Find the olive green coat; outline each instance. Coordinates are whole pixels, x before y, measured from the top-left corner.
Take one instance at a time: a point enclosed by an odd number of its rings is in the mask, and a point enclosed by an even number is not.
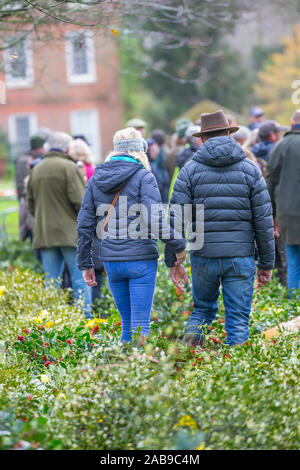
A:
[[[26,197],[28,208],[31,213],[34,217],[33,242],[34,249],[57,247],[77,247],[77,233],[76,229],[77,221],[77,215],[80,209],[82,199],[85,187],[85,182],[75,162],[66,154],[58,152],[50,152],[45,157],[32,171],[28,183]]]

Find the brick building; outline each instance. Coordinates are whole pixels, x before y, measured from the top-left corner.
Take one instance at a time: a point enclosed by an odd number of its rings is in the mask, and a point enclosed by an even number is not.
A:
[[[95,162],[103,159],[112,146],[112,138],[115,131],[120,128],[122,109],[119,87],[119,68],[117,50],[112,40],[92,30],[76,29],[65,30],[59,40],[49,40],[49,42],[41,42],[29,37],[16,46],[6,49],[3,54],[4,69],[0,74],[0,79],[6,83],[6,104],[0,106],[0,126],[7,133],[13,149],[14,157],[27,151],[30,137],[40,128],[49,128],[55,131],[63,131],[73,134],[84,134],[91,144]]]

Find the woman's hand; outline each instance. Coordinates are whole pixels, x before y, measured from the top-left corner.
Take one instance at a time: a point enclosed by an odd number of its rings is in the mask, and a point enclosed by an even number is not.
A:
[[[170,271],[171,278],[174,284],[179,290],[182,293],[184,290],[182,279],[184,279],[185,283],[188,283],[188,277],[185,270],[183,266],[179,265],[177,266],[173,266]]]
[[[97,286],[97,282],[96,281],[94,268],[88,268],[90,269],[83,270],[82,274],[84,280],[88,286],[93,286],[91,287]]]
[[[175,262],[175,266],[179,266],[180,265],[184,262],[186,256],[186,252],[185,250],[181,251],[183,252],[177,253],[176,254],[177,261]]]

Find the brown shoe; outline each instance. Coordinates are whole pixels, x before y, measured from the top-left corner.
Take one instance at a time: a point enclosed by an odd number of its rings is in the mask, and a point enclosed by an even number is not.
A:
[[[200,345],[200,347],[203,343],[203,340],[202,340],[194,334],[186,334],[183,336],[182,343],[187,345],[190,347],[194,347]]]

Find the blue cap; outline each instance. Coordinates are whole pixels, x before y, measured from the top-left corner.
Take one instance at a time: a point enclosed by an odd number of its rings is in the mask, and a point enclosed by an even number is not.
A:
[[[255,106],[250,109],[250,116],[257,117],[264,115],[264,111],[261,107]]]

